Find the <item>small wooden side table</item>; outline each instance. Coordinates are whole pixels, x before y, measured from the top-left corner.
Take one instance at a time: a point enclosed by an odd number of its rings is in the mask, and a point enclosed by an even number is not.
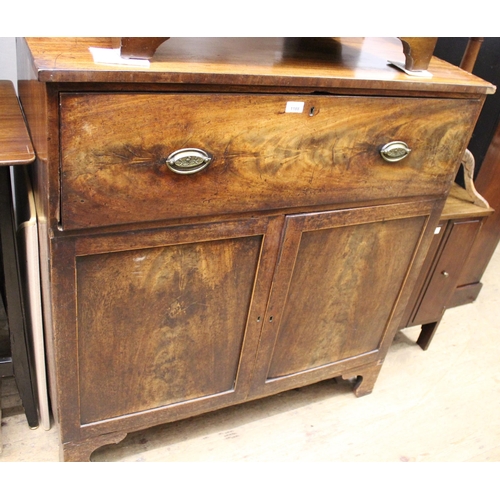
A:
[[[0,81],[0,236],[1,262],[0,271],[2,296],[7,314],[11,349],[11,358],[0,358],[0,376],[14,375],[29,426],[35,429],[39,424],[33,368],[27,335],[21,288],[20,275],[12,205],[12,197],[9,166],[26,165],[34,161],[35,155],[12,81]]]

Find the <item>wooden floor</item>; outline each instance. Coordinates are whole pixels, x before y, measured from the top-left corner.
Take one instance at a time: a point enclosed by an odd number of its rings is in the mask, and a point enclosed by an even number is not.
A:
[[[500,251],[499,247],[483,279],[483,289],[476,303],[447,311],[429,351],[424,352],[415,343],[419,328],[406,329],[397,335],[372,394],[358,399],[352,393],[347,383],[327,381],[276,396],[130,435],[120,444],[98,450],[92,456],[93,461],[108,462],[351,462],[498,462],[500,456]],[[1,396],[3,452],[0,456],[0,462],[46,462],[59,461],[57,431],[29,430],[12,379],[3,379]]]

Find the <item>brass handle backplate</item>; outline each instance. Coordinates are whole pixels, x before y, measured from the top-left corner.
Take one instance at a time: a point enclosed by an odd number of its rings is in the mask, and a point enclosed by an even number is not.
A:
[[[202,150],[193,148],[184,148],[176,151],[170,154],[166,161],[168,168],[172,171],[178,174],[194,174],[203,170],[211,163],[213,156],[210,154]]]
[[[405,158],[410,154],[411,150],[405,142],[399,141],[394,141],[386,144],[381,148],[380,153],[382,157],[385,161],[391,162],[395,162],[400,161]]]

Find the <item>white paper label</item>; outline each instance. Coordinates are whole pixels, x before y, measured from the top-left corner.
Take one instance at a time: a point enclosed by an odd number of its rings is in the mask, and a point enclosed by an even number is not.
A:
[[[90,51],[96,64],[113,64],[131,66],[136,66],[148,68],[150,67],[150,60],[134,59],[130,59],[122,58],[120,54],[120,49],[109,49],[103,48],[89,47],[89,51]]]
[[[440,225],[438,228],[437,226],[434,232],[434,234],[439,234],[441,230],[441,229]]]
[[[288,113],[302,113],[304,109],[304,102],[287,102],[285,112]]]

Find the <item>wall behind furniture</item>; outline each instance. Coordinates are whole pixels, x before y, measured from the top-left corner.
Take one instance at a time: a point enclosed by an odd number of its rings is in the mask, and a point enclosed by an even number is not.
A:
[[[0,37],[0,80],[12,80],[17,90],[17,79],[16,56],[16,46],[15,37]]]

